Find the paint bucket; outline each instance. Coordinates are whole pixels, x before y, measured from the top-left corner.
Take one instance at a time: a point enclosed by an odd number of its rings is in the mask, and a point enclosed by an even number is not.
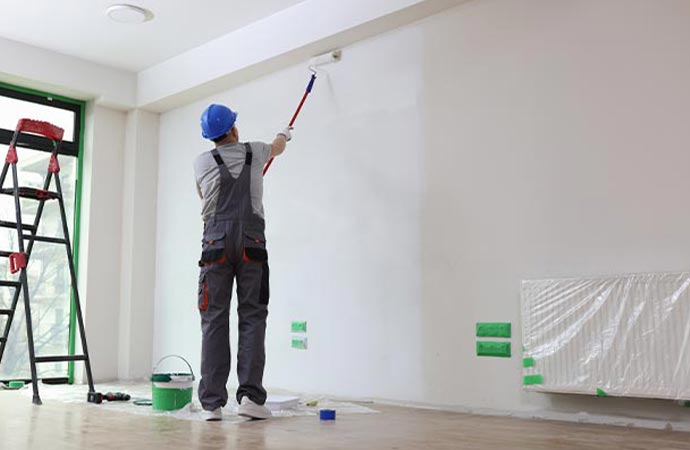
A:
[[[195,378],[191,366],[187,360],[180,356],[176,355],[169,355],[160,359],[155,366],[151,377],[152,387],[152,406],[154,410],[171,411],[180,409],[191,402],[193,391],[193,382]],[[183,361],[187,366],[189,372],[159,372],[158,369],[162,362],[170,358],[176,358]]]

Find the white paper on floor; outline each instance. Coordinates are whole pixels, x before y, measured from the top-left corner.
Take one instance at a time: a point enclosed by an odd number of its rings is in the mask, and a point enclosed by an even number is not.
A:
[[[266,401],[265,406],[272,411],[278,411],[288,409],[293,409],[299,406],[299,396],[283,395],[276,395],[268,394]]]
[[[151,406],[138,406],[133,404],[134,400],[151,398],[151,384],[100,384],[96,386],[98,392],[125,392],[131,396],[131,400],[127,402],[119,401],[107,402],[97,405],[86,403],[88,387],[84,385],[47,385],[39,384],[41,397],[44,403],[56,401],[67,403],[84,403],[91,407],[146,416],[154,416],[171,417],[177,419],[203,421],[201,414],[201,407],[196,400],[180,410],[167,412],[154,410]],[[305,401],[299,401],[295,407],[274,410],[273,407],[279,408],[281,404],[288,404],[292,396],[282,395],[271,396],[274,401],[271,408],[274,417],[318,416],[320,409],[335,409],[338,415],[378,413],[374,409],[348,402],[330,400],[326,398],[308,397],[308,401],[318,400],[317,406],[306,406]],[[238,423],[251,420],[237,415],[237,404],[232,400],[223,410],[223,422],[230,423]],[[32,395],[31,385],[27,385],[21,392],[30,399]]]

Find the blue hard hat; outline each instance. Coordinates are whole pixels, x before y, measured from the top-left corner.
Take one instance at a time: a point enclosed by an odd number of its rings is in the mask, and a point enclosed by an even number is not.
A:
[[[201,115],[201,120],[202,136],[206,139],[214,140],[219,138],[226,134],[232,129],[238,114],[224,105],[214,104],[209,105]]]

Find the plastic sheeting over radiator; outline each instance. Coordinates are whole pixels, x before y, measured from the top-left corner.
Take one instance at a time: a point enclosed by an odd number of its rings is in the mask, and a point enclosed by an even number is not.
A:
[[[690,272],[677,273],[639,274],[602,278],[531,280],[522,282],[522,298],[524,361],[524,384],[527,389],[540,391],[685,400],[690,399]]]

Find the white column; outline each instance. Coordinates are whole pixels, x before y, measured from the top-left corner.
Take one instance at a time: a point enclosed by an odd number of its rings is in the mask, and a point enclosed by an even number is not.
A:
[[[133,110],[127,113],[126,135],[124,151],[122,214],[121,287],[120,294],[118,374],[119,379],[136,379],[148,376],[151,370],[153,335],[153,316],[155,273],[155,248],[158,154],[158,137],[159,115],[141,110]]]
[[[123,155],[126,115],[122,112],[95,105],[91,102],[87,105],[82,184],[78,286],[84,312],[86,332],[94,377],[97,381],[117,378],[118,325],[120,290],[120,247],[122,231],[122,185]],[[77,362],[75,373],[77,381],[83,381],[83,364]],[[82,346],[77,335],[77,349]]]

